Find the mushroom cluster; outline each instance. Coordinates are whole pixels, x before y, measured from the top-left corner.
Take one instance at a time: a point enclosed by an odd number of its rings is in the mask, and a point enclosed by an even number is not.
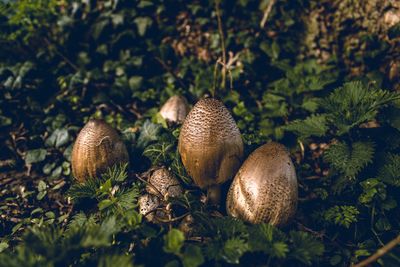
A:
[[[141,196],[138,201],[140,213],[149,221],[157,223],[158,222],[162,222],[167,220],[172,211],[169,202],[169,198],[174,198],[179,197],[183,195],[183,189],[180,183],[177,178],[168,171],[165,167],[161,167],[151,171],[149,176],[148,176],[146,188],[146,193]]]
[[[230,179],[236,174],[228,193],[226,203],[228,214],[251,223],[258,223],[265,222],[275,225],[285,225],[293,216],[297,208],[298,188],[294,166],[289,153],[283,145],[276,143],[268,143],[255,150],[240,168],[243,152],[243,144],[239,130],[233,118],[221,101],[211,98],[207,98],[199,101],[190,112],[183,124],[179,138],[179,150],[183,164],[196,185],[203,189],[207,189],[209,202],[218,205],[220,196],[219,185]]]
[[[219,186],[234,177],[227,196],[226,203],[227,213],[231,216],[236,217],[251,223],[259,223],[264,222],[276,225],[286,225],[294,215],[297,207],[298,187],[295,169],[289,153],[283,145],[272,142],[264,145],[255,150],[242,165],[243,151],[243,143],[240,132],[232,116],[222,102],[214,98],[205,98],[198,101],[186,117],[188,106],[187,102],[183,97],[175,96],[167,101],[161,109],[160,114],[168,121],[174,123],[183,123],[179,136],[178,149],[184,166],[196,185],[202,189],[207,190],[207,199],[210,204],[219,207],[221,194]],[[127,149],[116,131],[102,120],[90,120],[80,132],[74,145],[72,155],[72,169],[74,177],[81,183],[90,177],[96,178],[114,164],[130,162]],[[164,166],[150,171],[147,180],[146,191],[139,199],[139,206],[140,212],[148,221],[161,222],[169,220],[172,212],[169,199],[182,196],[183,189],[178,179],[171,174]]]

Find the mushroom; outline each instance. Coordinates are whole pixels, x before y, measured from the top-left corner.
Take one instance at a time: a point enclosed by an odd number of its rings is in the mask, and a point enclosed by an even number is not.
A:
[[[295,213],[297,207],[298,187],[294,165],[287,150],[283,145],[273,142],[271,142],[260,147],[253,152],[243,164],[236,175],[231,185],[228,193],[226,205],[228,214],[254,224],[264,222],[274,225],[285,225]]]
[[[139,211],[147,220],[151,222],[155,222],[159,220],[157,219],[162,219],[167,218],[167,214],[161,209],[160,208],[161,203],[159,198],[156,196],[147,193],[139,197],[138,202],[139,207]]]
[[[222,102],[213,98],[206,98],[197,102],[185,120],[180,133],[178,148],[183,164],[196,185],[203,189],[207,189],[208,201],[212,204],[218,205],[220,196],[220,185],[233,177],[240,166],[243,155],[243,142],[238,128],[234,120],[229,112]]]
[[[166,221],[173,211],[174,206],[169,203],[169,197],[178,197],[183,195],[183,189],[178,179],[164,167],[149,171],[151,172],[147,181],[146,190],[147,192],[139,198],[138,204],[140,213],[145,216],[146,219],[151,222],[157,223]]]
[[[80,182],[84,182],[89,177],[95,178],[102,174],[110,167],[119,163],[129,163],[129,156],[125,145],[122,141],[116,130],[102,120],[92,119],[85,125],[78,135],[72,150],[72,157],[71,159],[73,176]]]
[[[176,95],[171,97],[170,97],[160,110],[160,114],[167,122],[181,124],[185,119],[189,111],[189,106],[187,101],[185,97]]]
[[[153,171],[148,180],[148,184],[146,187],[146,191],[154,195],[161,195],[160,197],[164,198],[168,196],[169,197],[178,197],[183,194],[183,190],[180,183],[164,166]]]

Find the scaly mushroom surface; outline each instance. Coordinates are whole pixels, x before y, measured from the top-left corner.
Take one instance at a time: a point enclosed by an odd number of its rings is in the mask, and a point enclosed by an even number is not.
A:
[[[186,169],[196,185],[203,189],[208,189],[210,197],[214,195],[215,201],[211,199],[212,202],[218,201],[219,193],[211,193],[211,191],[219,191],[219,185],[232,178],[240,166],[243,155],[243,142],[238,128],[234,120],[229,112],[222,102],[213,98],[206,98],[197,102],[186,118],[180,133],[178,148],[184,165]]]
[[[73,176],[80,182],[84,182],[89,177],[95,178],[102,174],[110,167],[116,164],[129,162],[129,156],[125,145],[122,141],[116,130],[102,120],[92,119],[84,126],[78,135],[73,147],[71,160]]]
[[[289,153],[283,145],[273,142],[271,142],[260,147],[253,152],[243,164],[239,170],[232,183],[228,193],[226,206],[228,214],[230,215],[252,223],[258,223],[265,222],[274,225],[285,225],[296,212],[298,195],[298,185],[294,166]]]

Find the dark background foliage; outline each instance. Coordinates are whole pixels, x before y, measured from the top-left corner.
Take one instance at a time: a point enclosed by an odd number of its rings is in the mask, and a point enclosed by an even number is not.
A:
[[[0,266],[120,266],[141,265],[196,266],[203,265],[300,266],[304,265],[345,266],[361,261],[399,234],[399,170],[400,166],[399,75],[400,6],[397,1],[371,0],[364,4],[353,1],[288,1],[274,0],[200,1],[90,0],[4,1],[0,2],[0,240]],[[203,192],[193,187],[179,160],[176,148],[179,127],[169,128],[157,112],[170,95],[183,94],[192,105],[204,95],[213,95],[222,100],[232,113],[242,133],[247,155],[260,145],[272,140],[285,144],[292,152],[299,180],[299,209],[292,223],[281,230],[265,224],[254,226],[224,216],[218,217],[198,200]],[[131,160],[129,168],[118,166],[100,179],[83,185],[74,184],[70,169],[70,157],[73,141],[80,129],[89,118],[102,118],[121,132],[128,147]],[[147,222],[139,215],[136,203],[144,185],[134,177],[156,165],[166,165],[186,186],[185,198],[174,200],[179,207],[194,218],[195,236],[187,237],[178,222],[157,226]],[[398,248],[379,259],[378,264],[396,267],[399,263]],[[219,30],[218,13],[222,22]]]

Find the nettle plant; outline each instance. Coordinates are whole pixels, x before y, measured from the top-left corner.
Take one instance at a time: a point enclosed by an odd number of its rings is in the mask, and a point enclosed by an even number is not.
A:
[[[315,113],[304,119],[293,121],[283,128],[297,135],[299,144],[306,150],[300,162],[301,166],[301,174],[306,204],[302,208],[314,210],[311,217],[306,219],[316,231],[326,229],[326,238],[332,241],[332,247],[337,242],[349,242],[354,245],[340,247],[340,252],[336,251],[330,262],[335,265],[340,263],[344,259],[352,261],[358,261],[359,257],[368,255],[378,246],[383,245],[385,240],[398,234],[398,174],[400,141],[399,128],[395,115],[399,110],[399,94],[380,89],[373,83],[359,82],[346,82],[324,98],[318,100],[318,107]]]
[[[363,81],[341,82],[350,79],[335,59],[322,65],[298,55],[303,31],[300,11],[307,10],[308,1],[239,1],[233,8],[230,1],[218,2],[224,28],[220,32],[214,0],[208,3],[177,1],[56,1],[21,1],[0,4],[0,95],[0,114],[1,140],[7,140],[4,154],[17,157],[17,166],[40,178],[18,187],[22,193],[16,198],[7,197],[6,201],[30,202],[22,214],[25,218],[8,223],[1,234],[0,251],[0,266],[128,266],[137,265],[198,266],[202,265],[285,266],[320,265],[346,266],[361,261],[399,234],[399,187],[400,147],[399,94],[379,88],[381,82],[371,82],[374,73],[365,73]],[[178,147],[179,125],[171,124],[160,116],[159,105],[177,93],[184,95],[192,105],[206,93],[218,95],[232,114],[244,140],[244,158],[260,145],[271,139],[283,143],[291,149],[299,183],[299,207],[292,223],[280,229],[265,223],[254,225],[226,216],[226,211],[216,212],[203,202],[204,192],[194,186],[180,158]],[[121,132],[129,155],[129,165],[114,165],[96,179],[87,177],[83,183],[74,183],[69,178],[73,137],[88,118],[103,119]],[[156,197],[158,222],[149,221],[149,214],[142,214],[141,197],[149,193],[148,177],[161,165],[182,184],[183,193],[172,197],[163,193]],[[225,81],[220,74],[214,76],[224,49],[231,64]],[[378,264],[399,265],[398,248],[379,259]],[[269,5],[275,2],[267,19],[260,28],[260,18]],[[59,214],[53,204],[60,200],[65,201],[64,212]],[[1,218],[13,212],[7,205],[0,205]],[[385,52],[385,45],[378,45],[380,55]],[[17,142],[9,142],[8,130]]]

